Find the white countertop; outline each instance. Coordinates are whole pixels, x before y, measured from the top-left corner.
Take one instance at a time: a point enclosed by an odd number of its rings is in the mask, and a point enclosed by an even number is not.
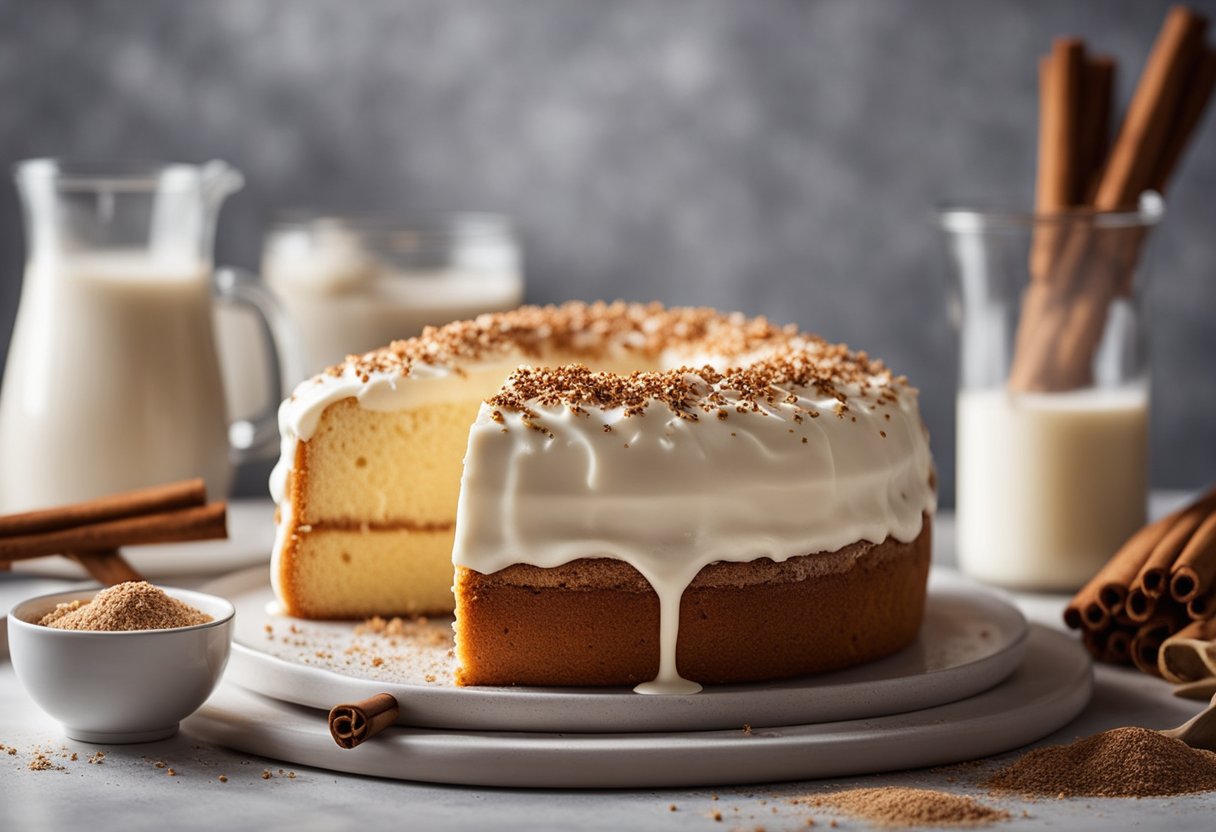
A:
[[[184,733],[165,741],[141,745],[100,747],[64,739],[57,725],[33,705],[19,685],[5,655],[0,661],[0,744],[18,749],[14,757],[0,752],[0,830],[77,830],[95,825],[100,829],[167,830],[246,828],[299,830],[384,827],[428,829],[699,829],[704,830],[805,829],[809,817],[820,827],[830,823],[828,812],[789,805],[792,797],[857,786],[902,785],[973,794],[1010,810],[1015,819],[994,829],[1068,828],[1075,830],[1127,828],[1211,831],[1216,825],[1216,794],[1139,800],[1084,799],[1027,801],[988,798],[974,782],[980,769],[957,768],[756,787],[688,790],[541,791],[445,787],[373,779],[280,764],[201,743]],[[1199,704],[1173,698],[1169,684],[1131,670],[1098,666],[1093,700],[1082,716],[1042,742],[1051,745],[1125,724],[1159,729],[1179,724],[1199,710]],[[1016,601],[1030,620],[1058,628],[1064,596],[1016,595]],[[0,577],[0,598],[54,591],[54,582],[11,575]],[[953,524],[948,513],[937,520],[937,562],[952,562]],[[26,767],[35,746],[42,747],[63,770],[31,771]],[[839,817],[841,829],[866,829],[862,821]],[[86,762],[97,749],[106,753],[101,765]]]

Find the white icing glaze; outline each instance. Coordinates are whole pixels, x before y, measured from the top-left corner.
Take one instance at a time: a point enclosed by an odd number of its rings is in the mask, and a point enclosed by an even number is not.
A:
[[[690,692],[692,683],[679,677],[675,666],[679,605],[683,591],[703,567],[716,561],[784,560],[796,556],[837,550],[856,541],[913,540],[920,534],[924,512],[933,512],[937,498],[930,482],[931,459],[914,392],[902,389],[895,404],[884,405],[846,384],[850,410],[843,418],[835,415],[836,400],[807,389],[786,391],[797,395],[797,401],[761,405],[759,412],[730,412],[727,418],[682,419],[662,403],[651,402],[640,417],[583,406],[581,414],[564,405],[528,404],[533,416],[484,404],[471,431],[457,515],[453,561],[487,575],[517,562],[551,568],[582,557],[610,557],[628,562],[656,589],[661,609],[661,665],[657,680],[638,687],[639,692]],[[809,410],[822,414],[818,418],[794,417]],[[723,387],[728,401],[738,397]],[[525,420],[545,429],[530,429]]]

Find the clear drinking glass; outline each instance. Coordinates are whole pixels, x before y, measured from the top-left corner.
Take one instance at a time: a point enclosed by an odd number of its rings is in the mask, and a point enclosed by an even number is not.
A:
[[[1145,520],[1149,399],[1148,338],[1142,294],[1150,264],[1150,231],[1164,216],[1160,196],[1148,192],[1135,210],[1116,213],[1080,211],[1041,215],[950,207],[939,214],[953,277],[953,311],[960,334],[960,375],[957,405],[957,546],[960,568],[979,579],[1023,589],[1074,590],[1088,580]]]
[[[15,173],[27,238],[25,274],[0,400],[0,511],[16,511],[93,498],[108,493],[201,475],[214,496],[226,494],[233,464],[269,451],[278,443],[273,408],[254,421],[228,424],[213,329],[213,301],[255,309],[271,348],[273,374],[287,360],[283,322],[271,297],[254,282],[230,271],[213,277],[212,254],[216,219],[224,199],[243,185],[242,174],[225,164],[86,164],[39,158],[17,164]]]
[[[506,218],[487,214],[460,214],[425,222],[362,218],[310,217],[285,220],[274,225],[266,235],[262,264],[263,277],[297,326],[303,340],[309,375],[341,361],[347,354],[364,352],[420,333],[424,327],[517,307],[522,302],[523,280],[519,244]]]

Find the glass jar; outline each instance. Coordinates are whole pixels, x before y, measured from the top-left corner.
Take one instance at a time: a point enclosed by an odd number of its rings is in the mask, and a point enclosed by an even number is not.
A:
[[[264,241],[262,276],[287,310],[302,336],[308,375],[340,362],[347,354],[364,352],[419,333],[425,327],[519,306],[523,290],[519,245],[506,219],[486,214],[461,214],[420,223],[375,219],[316,217],[286,220],[271,226]]]
[[[957,548],[960,568],[978,579],[1014,588],[1073,591],[1090,578],[1146,519],[1149,397],[1148,340],[1142,292],[1149,268],[1150,231],[1163,217],[1161,197],[1149,192],[1135,210],[1116,213],[1081,211],[1036,215],[952,207],[939,213],[953,276],[953,311],[960,334],[960,374],[957,404]]]

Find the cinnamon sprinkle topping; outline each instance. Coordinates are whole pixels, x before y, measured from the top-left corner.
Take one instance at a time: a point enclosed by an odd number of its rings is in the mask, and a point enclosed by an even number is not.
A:
[[[508,312],[483,314],[472,320],[455,322],[439,327],[427,327],[421,335],[362,355],[349,355],[344,363],[326,370],[329,376],[340,376],[349,370],[360,379],[373,373],[390,372],[408,376],[414,364],[443,365],[485,359],[517,352],[538,359],[554,351],[591,360],[602,356],[609,345],[654,358],[669,349],[693,350],[720,355],[740,355],[787,341],[799,334],[794,326],[777,327],[762,317],[749,318],[739,313],[724,314],[709,308],[667,308],[658,303],[634,304],[619,302],[607,303],[570,302],[559,306],[526,306]]]

